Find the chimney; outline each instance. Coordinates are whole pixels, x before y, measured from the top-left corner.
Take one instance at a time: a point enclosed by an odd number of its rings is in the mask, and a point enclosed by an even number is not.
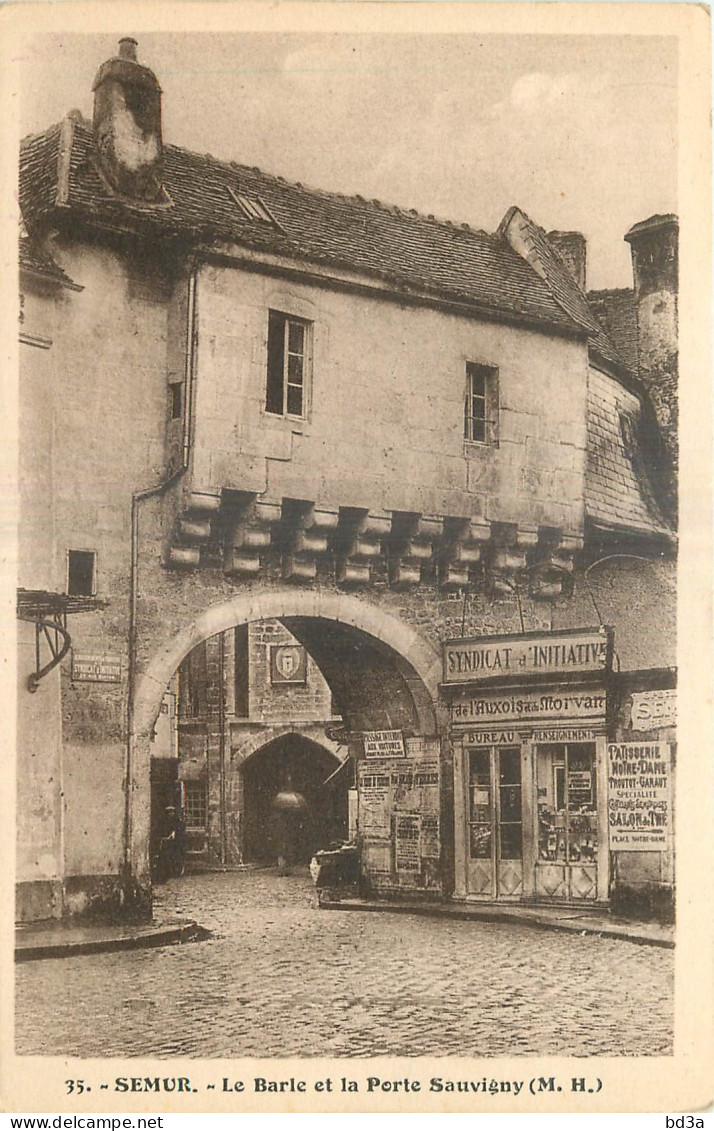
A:
[[[153,72],[137,62],[137,40],[125,36],[119,42],[119,54],[111,58],[100,67],[94,83],[94,134],[97,159],[100,171],[113,190],[128,198],[149,203],[161,202],[164,198],[161,183],[162,146],[161,127],[161,89]]]
[[[634,225],[624,237],[631,247],[638,336],[639,375],[648,391],[675,476],[678,464],[678,218],[674,214],[652,216]]]
[[[547,234],[549,241],[553,244],[571,275],[584,293],[586,289],[586,260],[587,246],[585,238],[581,233],[573,231],[552,231]]]

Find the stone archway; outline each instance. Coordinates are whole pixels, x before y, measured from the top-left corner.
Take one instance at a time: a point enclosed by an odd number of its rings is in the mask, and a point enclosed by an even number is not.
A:
[[[149,735],[157,718],[166,686],[183,659],[193,648],[204,640],[237,625],[270,618],[288,620],[292,632],[299,621],[326,620],[353,629],[381,644],[391,652],[414,699],[421,734],[436,734],[434,705],[441,676],[441,659],[433,645],[396,617],[349,594],[318,591],[301,591],[285,588],[259,593],[252,592],[209,607],[183,630],[160,645],[143,674],[139,677],[135,694],[132,731],[136,738]]]
[[[160,645],[137,680],[130,730],[131,757],[128,829],[132,876],[140,898],[147,899],[150,888],[148,858],[150,737],[166,687],[185,656],[201,642],[241,624],[270,619],[282,620],[315,657],[330,686],[334,687],[348,730],[401,729],[408,733],[432,737],[438,734],[436,702],[441,671],[440,656],[435,647],[397,617],[352,595],[331,591],[303,591],[286,588],[245,593],[209,607],[184,628]]]
[[[251,752],[241,760],[237,768],[242,780],[242,856],[246,862],[273,862],[277,857],[273,825],[278,816],[271,807],[278,790],[289,788],[305,799],[306,807],[300,823],[300,843],[296,845],[296,862],[306,863],[317,849],[329,847],[331,843],[345,841],[348,831],[347,780],[344,773],[334,776],[342,761],[335,751],[294,729],[286,729],[258,745],[251,742]]]

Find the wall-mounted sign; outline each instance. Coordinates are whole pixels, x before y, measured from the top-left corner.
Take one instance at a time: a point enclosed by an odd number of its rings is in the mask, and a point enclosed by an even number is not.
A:
[[[398,730],[384,731],[363,732],[364,753],[367,758],[383,758],[402,757],[406,754],[402,732]]]
[[[546,691],[540,689],[505,693],[489,691],[476,696],[470,693],[460,695],[452,705],[452,718],[454,723],[472,724],[479,722],[496,727],[500,724],[512,724],[517,720],[524,725],[545,720],[564,720],[605,718],[606,696],[604,690],[584,689],[573,685]]]
[[[440,753],[440,739],[417,736],[406,738],[405,743],[407,756],[416,758],[433,757],[438,758]]]
[[[107,683],[122,683],[122,655],[76,653],[72,651],[71,677],[73,681],[83,681]]]
[[[305,684],[307,676],[307,655],[304,647],[297,645],[271,645],[270,658],[270,675],[272,684]]]
[[[522,677],[601,672],[606,670],[610,657],[608,634],[604,629],[586,629],[563,633],[484,637],[447,641],[443,648],[444,684],[480,682],[511,677],[514,681]]]
[[[608,745],[608,783],[609,789],[608,814],[610,851],[664,851],[668,846],[668,840],[672,831],[671,794],[671,750],[665,743],[621,743]]]
[[[675,689],[655,690],[633,693],[632,700],[631,725],[634,730],[646,731],[671,726],[676,726],[677,719],[676,700],[677,693]]]

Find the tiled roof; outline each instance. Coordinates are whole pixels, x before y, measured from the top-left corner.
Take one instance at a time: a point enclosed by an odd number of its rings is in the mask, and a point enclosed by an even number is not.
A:
[[[610,362],[619,367],[623,367],[623,360],[591,309],[587,299],[543,229],[536,224],[520,209],[514,206],[506,214],[499,228],[499,232],[506,233],[512,223],[517,224],[520,236],[527,248],[527,257],[535,272],[544,278],[556,301],[571,319],[586,330],[591,345],[605,361]]]
[[[634,290],[622,288],[587,292],[588,303],[619,352],[628,368],[634,373],[638,373],[638,341],[637,308]]]
[[[83,289],[73,282],[58,264],[41,248],[27,236],[21,236],[19,240],[19,268],[26,271],[75,290]]]
[[[638,433],[640,410],[638,398],[610,377],[591,370],[588,389],[588,440],[585,491],[586,513],[590,520],[600,526],[657,535],[672,538],[672,531],[664,519],[654,496],[649,480]],[[633,423],[633,444],[630,453],[626,452],[620,422],[620,414],[628,416]]]
[[[499,235],[445,222],[377,202],[307,188],[256,169],[220,161],[173,146],[164,146],[163,183],[170,201],[169,205],[141,206],[110,196],[92,161],[92,133],[90,125],[73,116],[64,123],[71,126],[70,166],[66,203],[71,213],[100,224],[186,237],[198,243],[228,242],[383,279],[400,289],[414,289],[468,304],[480,311],[576,333],[582,328],[553,296],[549,288]],[[56,216],[60,126],[24,141],[21,156],[21,205],[28,225]],[[277,225],[249,219],[233,194],[259,199],[267,206]]]

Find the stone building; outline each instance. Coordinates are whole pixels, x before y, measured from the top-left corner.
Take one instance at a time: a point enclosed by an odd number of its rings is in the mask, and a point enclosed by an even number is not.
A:
[[[127,38],[96,75],[93,123],[76,112],[23,143],[21,158],[21,519],[18,606],[18,915],[24,919],[80,914],[146,914],[150,907],[151,766],[192,721],[165,706],[181,690],[180,666],[203,648],[220,728],[196,739],[219,794],[208,785],[207,849],[229,862],[244,851],[237,798],[247,787],[240,744],[260,742],[260,711],[241,723],[235,697],[241,657],[278,621],[323,673],[340,726],[338,751],[325,700],[310,721],[323,732],[318,744],[337,765],[348,752],[356,786],[355,826],[365,887],[464,899],[536,899],[667,904],[673,892],[671,769],[674,753],[675,559],[673,463],[676,302],[676,220],[656,217],[630,230],[636,278],[621,321],[607,293],[587,299],[582,236],[545,232],[514,207],[493,234],[381,203],[307,188],[262,171],[181,149],[162,139],[160,85]]]

